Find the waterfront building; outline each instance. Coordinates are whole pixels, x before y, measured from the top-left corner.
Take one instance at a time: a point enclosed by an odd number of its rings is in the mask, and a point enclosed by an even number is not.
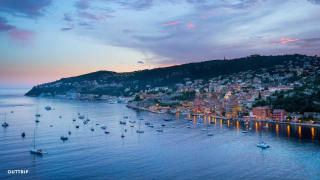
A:
[[[287,112],[283,109],[274,109],[273,112],[273,117],[272,115],[273,119],[273,120],[282,121],[284,121],[286,113]]]

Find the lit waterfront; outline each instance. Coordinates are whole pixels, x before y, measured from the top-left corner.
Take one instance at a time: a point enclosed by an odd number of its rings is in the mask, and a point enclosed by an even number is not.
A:
[[[156,114],[145,111],[137,111],[127,108],[122,104],[109,104],[102,102],[86,102],[39,98],[41,99],[24,97],[19,95],[1,95],[0,112],[8,112],[9,127],[5,129],[1,127],[0,134],[0,148],[0,179],[51,179],[58,176],[62,179],[77,179],[81,178],[102,179],[237,179],[256,179],[263,176],[267,179],[317,179],[320,171],[320,146],[318,142],[320,133],[318,128],[307,128],[303,126],[254,122],[245,123],[235,120],[225,120],[208,117],[202,118],[195,116],[190,116],[190,123],[184,115],[176,116],[174,121],[166,122],[162,121],[166,114]],[[91,124],[85,125],[80,121],[72,122],[73,114],[78,112],[88,114],[91,120],[100,124],[99,126],[94,125],[95,131],[90,132]],[[49,153],[42,157],[31,155],[29,151],[32,145],[32,136],[35,126],[37,131],[37,145]],[[122,128],[118,121],[123,119],[123,115],[128,115],[130,120],[135,120],[136,124],[131,128],[127,121],[125,138],[121,138]],[[29,169],[29,175],[9,176],[6,171],[14,169]],[[263,151],[257,148],[256,145],[262,137],[272,148]],[[41,116],[39,125],[35,125],[34,117],[38,102]],[[68,141],[62,142],[59,137],[66,134],[70,126],[72,133]],[[100,129],[100,125],[106,125],[111,133],[107,135]],[[165,124],[163,134],[155,131],[161,124]],[[136,134],[139,120],[144,133]],[[47,105],[53,106],[54,110],[46,112],[43,107]],[[148,121],[156,126],[153,128],[149,128],[143,124]],[[22,131],[26,132],[26,136],[23,140],[20,135]],[[207,136],[207,131],[214,133],[212,137]],[[74,128],[77,124],[81,125],[79,129]],[[248,129],[248,133],[241,132]],[[9,112],[14,109],[14,113]],[[192,128],[187,128],[188,124]],[[144,120],[140,120],[142,116]]]

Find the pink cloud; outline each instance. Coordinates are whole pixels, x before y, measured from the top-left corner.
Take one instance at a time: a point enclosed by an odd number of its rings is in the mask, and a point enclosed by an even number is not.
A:
[[[33,39],[34,35],[34,32],[26,30],[16,29],[9,31],[9,37],[13,39],[14,40],[24,43],[28,43],[29,42]]]
[[[184,23],[182,22],[184,21],[176,20],[178,21],[173,21],[162,24],[165,26],[170,26],[180,24]]]
[[[280,43],[284,44],[297,41],[299,39],[290,39],[284,38],[280,38]]]
[[[187,29],[191,29],[195,28],[195,25],[192,23],[190,23],[186,25],[187,27]]]

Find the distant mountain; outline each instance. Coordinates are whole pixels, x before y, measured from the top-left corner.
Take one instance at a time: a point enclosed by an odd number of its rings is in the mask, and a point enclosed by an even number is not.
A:
[[[54,96],[54,95],[65,94],[69,92],[74,92],[86,94],[108,95],[121,96],[128,96],[140,91],[154,87],[160,87],[165,86],[172,87],[177,83],[184,83],[186,79],[192,80],[199,79],[207,80],[214,77],[228,75],[244,71],[253,70],[258,70],[263,68],[272,70],[277,65],[285,65],[290,61],[303,61],[309,56],[295,54],[293,55],[265,56],[255,55],[229,60],[213,60],[186,64],[148,70],[137,71],[125,73],[120,73],[108,71],[100,71],[74,77],[67,78],[63,78],[57,81],[39,85],[34,87],[25,96],[38,96],[44,93],[49,93]]]

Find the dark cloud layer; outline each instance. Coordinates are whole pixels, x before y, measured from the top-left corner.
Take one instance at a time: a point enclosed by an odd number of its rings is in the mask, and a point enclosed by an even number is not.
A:
[[[0,0],[0,11],[6,12],[12,15],[18,16],[22,16],[30,18],[33,18],[38,17],[43,15],[45,8],[49,6],[50,5],[52,0]]]
[[[13,26],[9,24],[8,24],[7,20],[1,17],[0,18],[0,32],[3,31],[8,31],[16,28],[14,27],[16,26]]]

